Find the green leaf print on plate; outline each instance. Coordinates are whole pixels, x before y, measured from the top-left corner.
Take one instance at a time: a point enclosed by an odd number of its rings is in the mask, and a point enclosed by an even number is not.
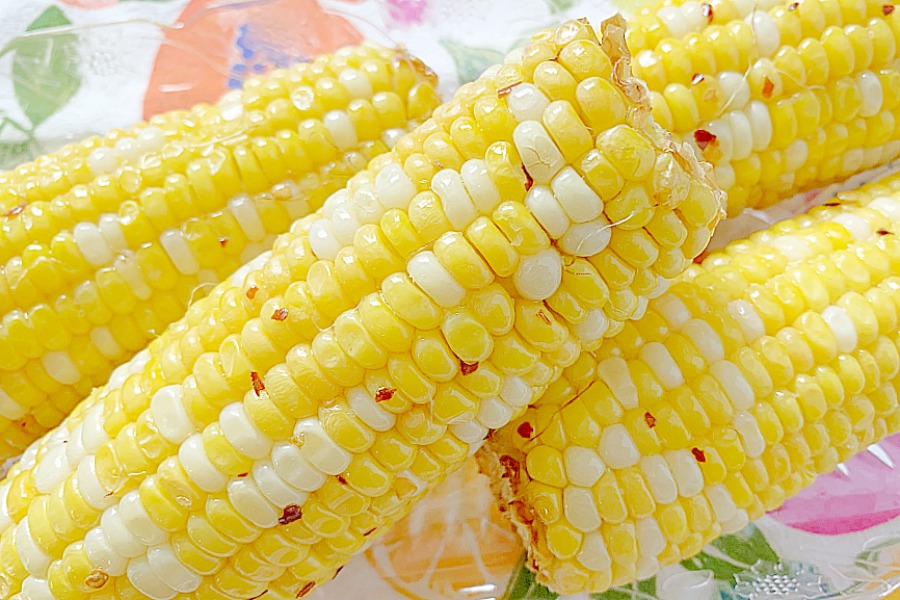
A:
[[[16,98],[23,111],[35,128],[65,105],[80,87],[81,81],[76,34],[67,32],[59,32],[20,37],[4,49],[2,53],[13,52],[13,81]],[[27,27],[26,32],[36,32],[40,30],[71,25],[70,21],[58,7],[50,6]]]
[[[534,574],[524,565],[527,559],[524,552],[513,571],[502,600],[556,600],[558,595],[536,582]]]
[[[483,71],[495,64],[502,63],[504,55],[501,51],[495,49],[466,46],[448,39],[441,39],[440,44],[451,56],[455,63],[460,85],[473,81],[479,77]]]
[[[624,586],[614,587],[607,591],[599,594],[590,594],[591,600],[656,600],[656,578],[652,577]]]
[[[571,8],[576,4],[576,0],[545,0],[551,12],[551,13],[555,14]],[[629,0],[623,0],[627,2]]]

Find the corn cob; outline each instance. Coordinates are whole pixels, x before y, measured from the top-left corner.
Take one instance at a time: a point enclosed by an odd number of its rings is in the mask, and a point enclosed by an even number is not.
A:
[[[704,245],[685,240],[707,238],[722,209],[719,194],[709,186],[708,174],[652,123],[645,90],[629,77],[621,19],[608,21],[602,45],[585,22],[571,22],[548,32],[516,58],[459,90],[454,100],[357,176],[320,209],[277,240],[273,250],[223,283],[80,405],[60,427],[30,447],[0,486],[0,577],[8,585],[0,597],[83,598],[93,593],[101,597],[204,598],[297,597],[330,578],[349,557],[389,527],[409,506],[481,444],[488,431],[509,421],[588,345],[607,333],[607,309],[621,319],[637,311],[637,300],[664,288],[669,271],[657,271],[657,255],[677,275]],[[619,193],[659,198],[651,226],[634,229],[612,227],[602,204]],[[640,261],[653,280],[623,304],[623,292],[606,287],[607,273],[635,272],[618,254]],[[609,122],[609,102],[620,103],[622,120]],[[658,249],[650,232],[668,244]]]
[[[399,51],[361,45],[251,82],[236,109],[225,102],[216,107],[194,108],[194,117],[180,114],[165,116],[172,129],[145,127],[134,137],[119,137],[114,150],[123,156],[121,165],[108,147],[94,147],[87,159],[94,169],[102,161],[115,170],[49,200],[37,199],[5,219],[0,234],[0,316],[0,458],[13,455],[57,423],[94,388],[107,380],[113,368],[131,357],[169,324],[183,315],[188,302],[272,245],[276,234],[285,233],[294,219],[308,214],[397,138],[407,124],[423,120],[438,103],[431,76],[421,72]],[[72,163],[59,156],[47,161],[64,170]],[[135,144],[154,129],[153,147]],[[26,178],[17,185],[29,190],[31,179]]]
[[[636,76],[644,80],[651,91],[655,118],[660,124],[691,144],[716,167],[716,181],[728,194],[728,215],[735,216],[745,207],[763,207],[802,191],[845,179],[851,175],[889,162],[900,154],[900,77],[895,60],[900,30],[900,15],[894,14],[893,5],[855,0],[787,0],[778,2],[664,3],[639,16],[630,42]]]
[[[659,567],[690,557],[719,534],[734,531],[772,509],[866,446],[900,430],[897,392],[899,361],[897,329],[900,294],[900,239],[900,175],[866,188],[713,254],[650,305],[643,319],[633,321],[594,353],[584,353],[525,415],[494,435],[480,457],[484,466],[502,479],[497,488],[526,542],[539,580],[560,593],[596,591],[653,575]]]
[[[310,62],[247,79],[241,89],[228,92],[216,105],[199,104],[188,110],[178,110],[158,115],[127,130],[118,130],[65,146],[59,150],[0,174],[0,212],[25,210],[33,201],[49,202],[79,186],[89,186],[88,190],[79,190],[79,197],[86,193],[110,201],[114,192],[133,194],[140,181],[161,185],[165,173],[181,171],[192,159],[207,155],[211,145],[223,143],[232,148],[251,142],[256,137],[271,137],[283,129],[295,129],[306,118],[321,120],[329,110],[347,110],[352,99],[364,99],[373,105],[380,119],[385,120],[383,142],[390,146],[405,130],[405,121],[396,117],[398,99],[377,92],[393,92],[409,100],[410,119],[424,119],[435,106],[433,89],[414,89],[424,78],[433,79],[433,74],[417,59],[402,52],[390,52],[362,46],[341,49],[332,56],[321,56]],[[372,108],[356,103],[347,113],[355,124],[371,118]],[[242,166],[272,155],[273,148],[251,147],[252,158],[243,157]],[[28,230],[29,239],[40,234]]]

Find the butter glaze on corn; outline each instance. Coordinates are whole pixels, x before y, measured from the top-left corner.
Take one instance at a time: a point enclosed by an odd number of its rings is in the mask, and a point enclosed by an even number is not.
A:
[[[720,194],[710,188],[706,172],[652,123],[645,90],[629,78],[621,20],[607,22],[602,45],[586,23],[572,22],[540,35],[520,56],[461,89],[453,100],[329,199],[319,212],[298,222],[265,254],[192,306],[188,313],[88,398],[58,428],[32,445],[0,486],[0,576],[8,587],[0,597],[82,598],[90,592],[109,597],[193,598],[296,597],[334,576],[335,570],[404,514],[408,506],[481,445],[486,434],[513,419],[586,348],[598,345],[614,320],[635,316],[648,296],[662,290],[705,245],[686,240],[705,239],[721,212]],[[579,225],[616,222],[612,200],[621,191],[660,198],[659,204],[640,226],[611,225],[602,244]],[[610,123],[601,104],[581,112],[570,100],[579,88],[603,89],[622,104],[621,119]],[[653,277],[631,292],[636,267],[617,256],[620,250]]]
[[[216,104],[164,117],[171,128],[142,127],[108,147],[85,142],[94,179],[51,198],[37,198],[17,212],[4,216],[0,239],[0,315],[0,456],[12,456],[61,420],[92,388],[106,382],[113,368],[128,359],[185,312],[188,302],[272,245],[276,235],[288,231],[291,221],[320,207],[327,196],[394,143],[404,127],[421,122],[438,103],[431,75],[400,51],[360,45],[249,82],[247,87]],[[44,161],[68,169],[63,156],[50,156]],[[29,189],[31,178],[17,182]]]
[[[900,430],[897,391],[900,356],[896,334],[900,301],[900,239],[900,175],[840,197],[836,206],[826,206],[735,243],[690,268],[683,279],[650,304],[644,318],[630,322],[595,353],[583,353],[524,415],[494,435],[480,456],[484,465],[503,479],[498,488],[528,546],[531,563],[541,582],[561,593],[599,591],[652,575],[661,567],[689,557],[718,535],[739,530],[870,444]]]
[[[858,0],[805,0],[798,2],[666,2],[644,9],[636,16],[629,42],[636,76],[645,80],[650,88],[656,121],[693,145],[716,167],[716,181],[728,194],[728,212],[731,217],[748,207],[764,207],[804,190],[817,188],[891,161],[900,154],[899,117],[900,83],[896,50],[900,37],[900,18],[889,5]]]

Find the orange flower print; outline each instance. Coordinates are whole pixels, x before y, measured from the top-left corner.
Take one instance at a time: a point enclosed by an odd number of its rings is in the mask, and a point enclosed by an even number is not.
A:
[[[263,2],[222,3],[218,0],[192,0],[180,15],[177,25],[168,29],[157,56],[144,100],[144,117],[166,111],[189,107],[197,103],[214,101],[230,89],[239,88],[246,77],[310,58],[316,55],[361,42],[364,37],[345,19],[323,9],[316,0],[278,0]],[[112,0],[69,0],[73,2],[108,1]]]
[[[100,9],[115,5],[120,1],[118,0],[59,0],[61,4],[83,9]]]

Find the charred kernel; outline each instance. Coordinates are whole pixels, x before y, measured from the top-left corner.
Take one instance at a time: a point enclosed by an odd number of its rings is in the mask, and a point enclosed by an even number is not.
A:
[[[698,448],[694,447],[691,451],[693,455],[697,462],[704,463],[706,462],[706,456],[704,451]]]
[[[109,581],[109,576],[106,572],[99,568],[96,568],[85,578],[84,583],[87,587],[97,590],[102,588]]]
[[[257,396],[261,396],[261,392],[265,390],[265,386],[262,380],[259,375],[256,371],[252,371],[250,374],[253,389]]]
[[[300,506],[296,504],[291,504],[286,506],[283,510],[282,516],[278,518],[278,523],[282,525],[286,525],[298,520],[302,517],[302,511]]]
[[[528,422],[524,422],[517,427],[517,432],[522,438],[529,439],[533,436],[534,430],[533,426]]]
[[[298,591],[295,597],[298,598],[303,598],[311,592],[315,586],[315,582],[308,582]]]
[[[502,455],[499,459],[500,464],[504,470],[503,477],[510,480],[513,485],[517,485],[519,479],[520,465],[518,461],[509,455]]]
[[[468,375],[478,370],[479,364],[478,362],[470,363],[460,360],[460,371],[463,376]]]
[[[246,290],[246,295],[250,300],[254,299],[259,289],[257,286],[252,286]]]
[[[271,318],[276,321],[282,321],[286,320],[288,316],[288,312],[287,308],[282,307],[275,310]]]
[[[646,412],[644,416],[645,422],[649,428],[653,429],[656,425],[657,420],[650,412]]]
[[[396,388],[380,387],[376,390],[375,399],[376,402],[383,402],[391,400],[396,392]]]

